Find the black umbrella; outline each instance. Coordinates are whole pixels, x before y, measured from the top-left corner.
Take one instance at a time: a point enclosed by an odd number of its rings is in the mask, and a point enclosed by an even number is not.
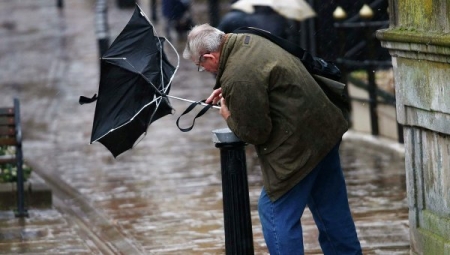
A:
[[[163,50],[163,44],[165,39],[156,35],[153,26],[140,8],[137,6],[129,22],[101,58],[101,71],[98,95],[92,98],[80,97],[80,104],[92,102],[97,100],[92,130],[91,143],[97,141],[103,144],[116,157],[133,146],[146,131],[151,122],[171,113],[173,109],[167,97],[170,89],[170,85],[177,68],[170,64]]]

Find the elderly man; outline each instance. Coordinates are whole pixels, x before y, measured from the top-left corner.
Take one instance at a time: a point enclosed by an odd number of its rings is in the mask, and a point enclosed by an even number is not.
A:
[[[278,46],[263,38],[252,34],[227,34],[207,24],[196,26],[189,32],[183,56],[198,65],[199,71],[204,70],[216,74],[216,82],[213,92],[206,102],[213,103],[221,102],[220,113],[231,130],[242,140],[255,146],[262,167],[263,187],[258,204],[258,209],[265,240],[271,255],[304,254],[303,244],[301,218],[306,206],[310,208],[319,231],[319,241],[324,254],[362,254],[348,202],[345,182],[339,159],[339,146],[342,136],[348,130],[348,125],[340,110],[331,103],[298,58],[288,53]]]

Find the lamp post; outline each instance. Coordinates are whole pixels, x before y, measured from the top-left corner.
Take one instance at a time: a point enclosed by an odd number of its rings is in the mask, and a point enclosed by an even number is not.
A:
[[[375,65],[373,64],[369,64],[366,66],[366,70],[368,78],[369,107],[372,135],[377,136],[379,133],[379,129],[377,113],[377,87],[375,79]],[[365,30],[365,34],[367,46],[367,59],[371,62],[375,60],[375,56],[374,51],[375,50],[374,41],[375,40],[373,28],[372,26],[368,26]],[[359,13],[360,17],[368,22],[373,18],[374,14],[371,8],[366,4],[364,4]]]
[[[339,51],[339,58],[341,59],[345,58],[346,50],[346,38],[345,33],[343,28],[339,28],[338,31]],[[344,22],[347,17],[347,13],[345,11],[341,6],[337,6],[333,13],[333,17],[336,22],[340,23]],[[336,61],[338,62],[338,66],[341,71],[342,76],[340,81],[345,84],[349,83],[348,82],[347,75],[348,75],[348,71],[345,65],[342,61]],[[351,98],[350,97],[348,89],[348,86],[345,86],[344,91],[347,98]],[[349,104],[347,106],[349,110],[349,115],[352,109],[351,101],[349,100],[347,104]]]

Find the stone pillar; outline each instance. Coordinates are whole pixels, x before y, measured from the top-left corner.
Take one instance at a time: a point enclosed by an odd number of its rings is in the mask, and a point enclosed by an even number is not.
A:
[[[377,36],[382,42],[383,47],[389,50],[393,60],[398,122],[404,126],[404,140],[406,152],[406,171],[408,198],[411,246],[411,254],[431,255],[444,254],[450,254],[450,14],[450,0],[389,0],[390,25],[388,29],[378,31]]]

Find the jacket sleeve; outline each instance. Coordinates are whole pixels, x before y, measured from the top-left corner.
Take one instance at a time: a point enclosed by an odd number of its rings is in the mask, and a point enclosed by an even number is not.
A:
[[[271,119],[269,113],[269,98],[265,86],[250,82],[237,81],[222,89],[222,93],[226,101],[227,106],[231,114],[227,120],[228,127],[233,131],[235,135],[245,142],[256,145],[266,142],[272,129]]]

